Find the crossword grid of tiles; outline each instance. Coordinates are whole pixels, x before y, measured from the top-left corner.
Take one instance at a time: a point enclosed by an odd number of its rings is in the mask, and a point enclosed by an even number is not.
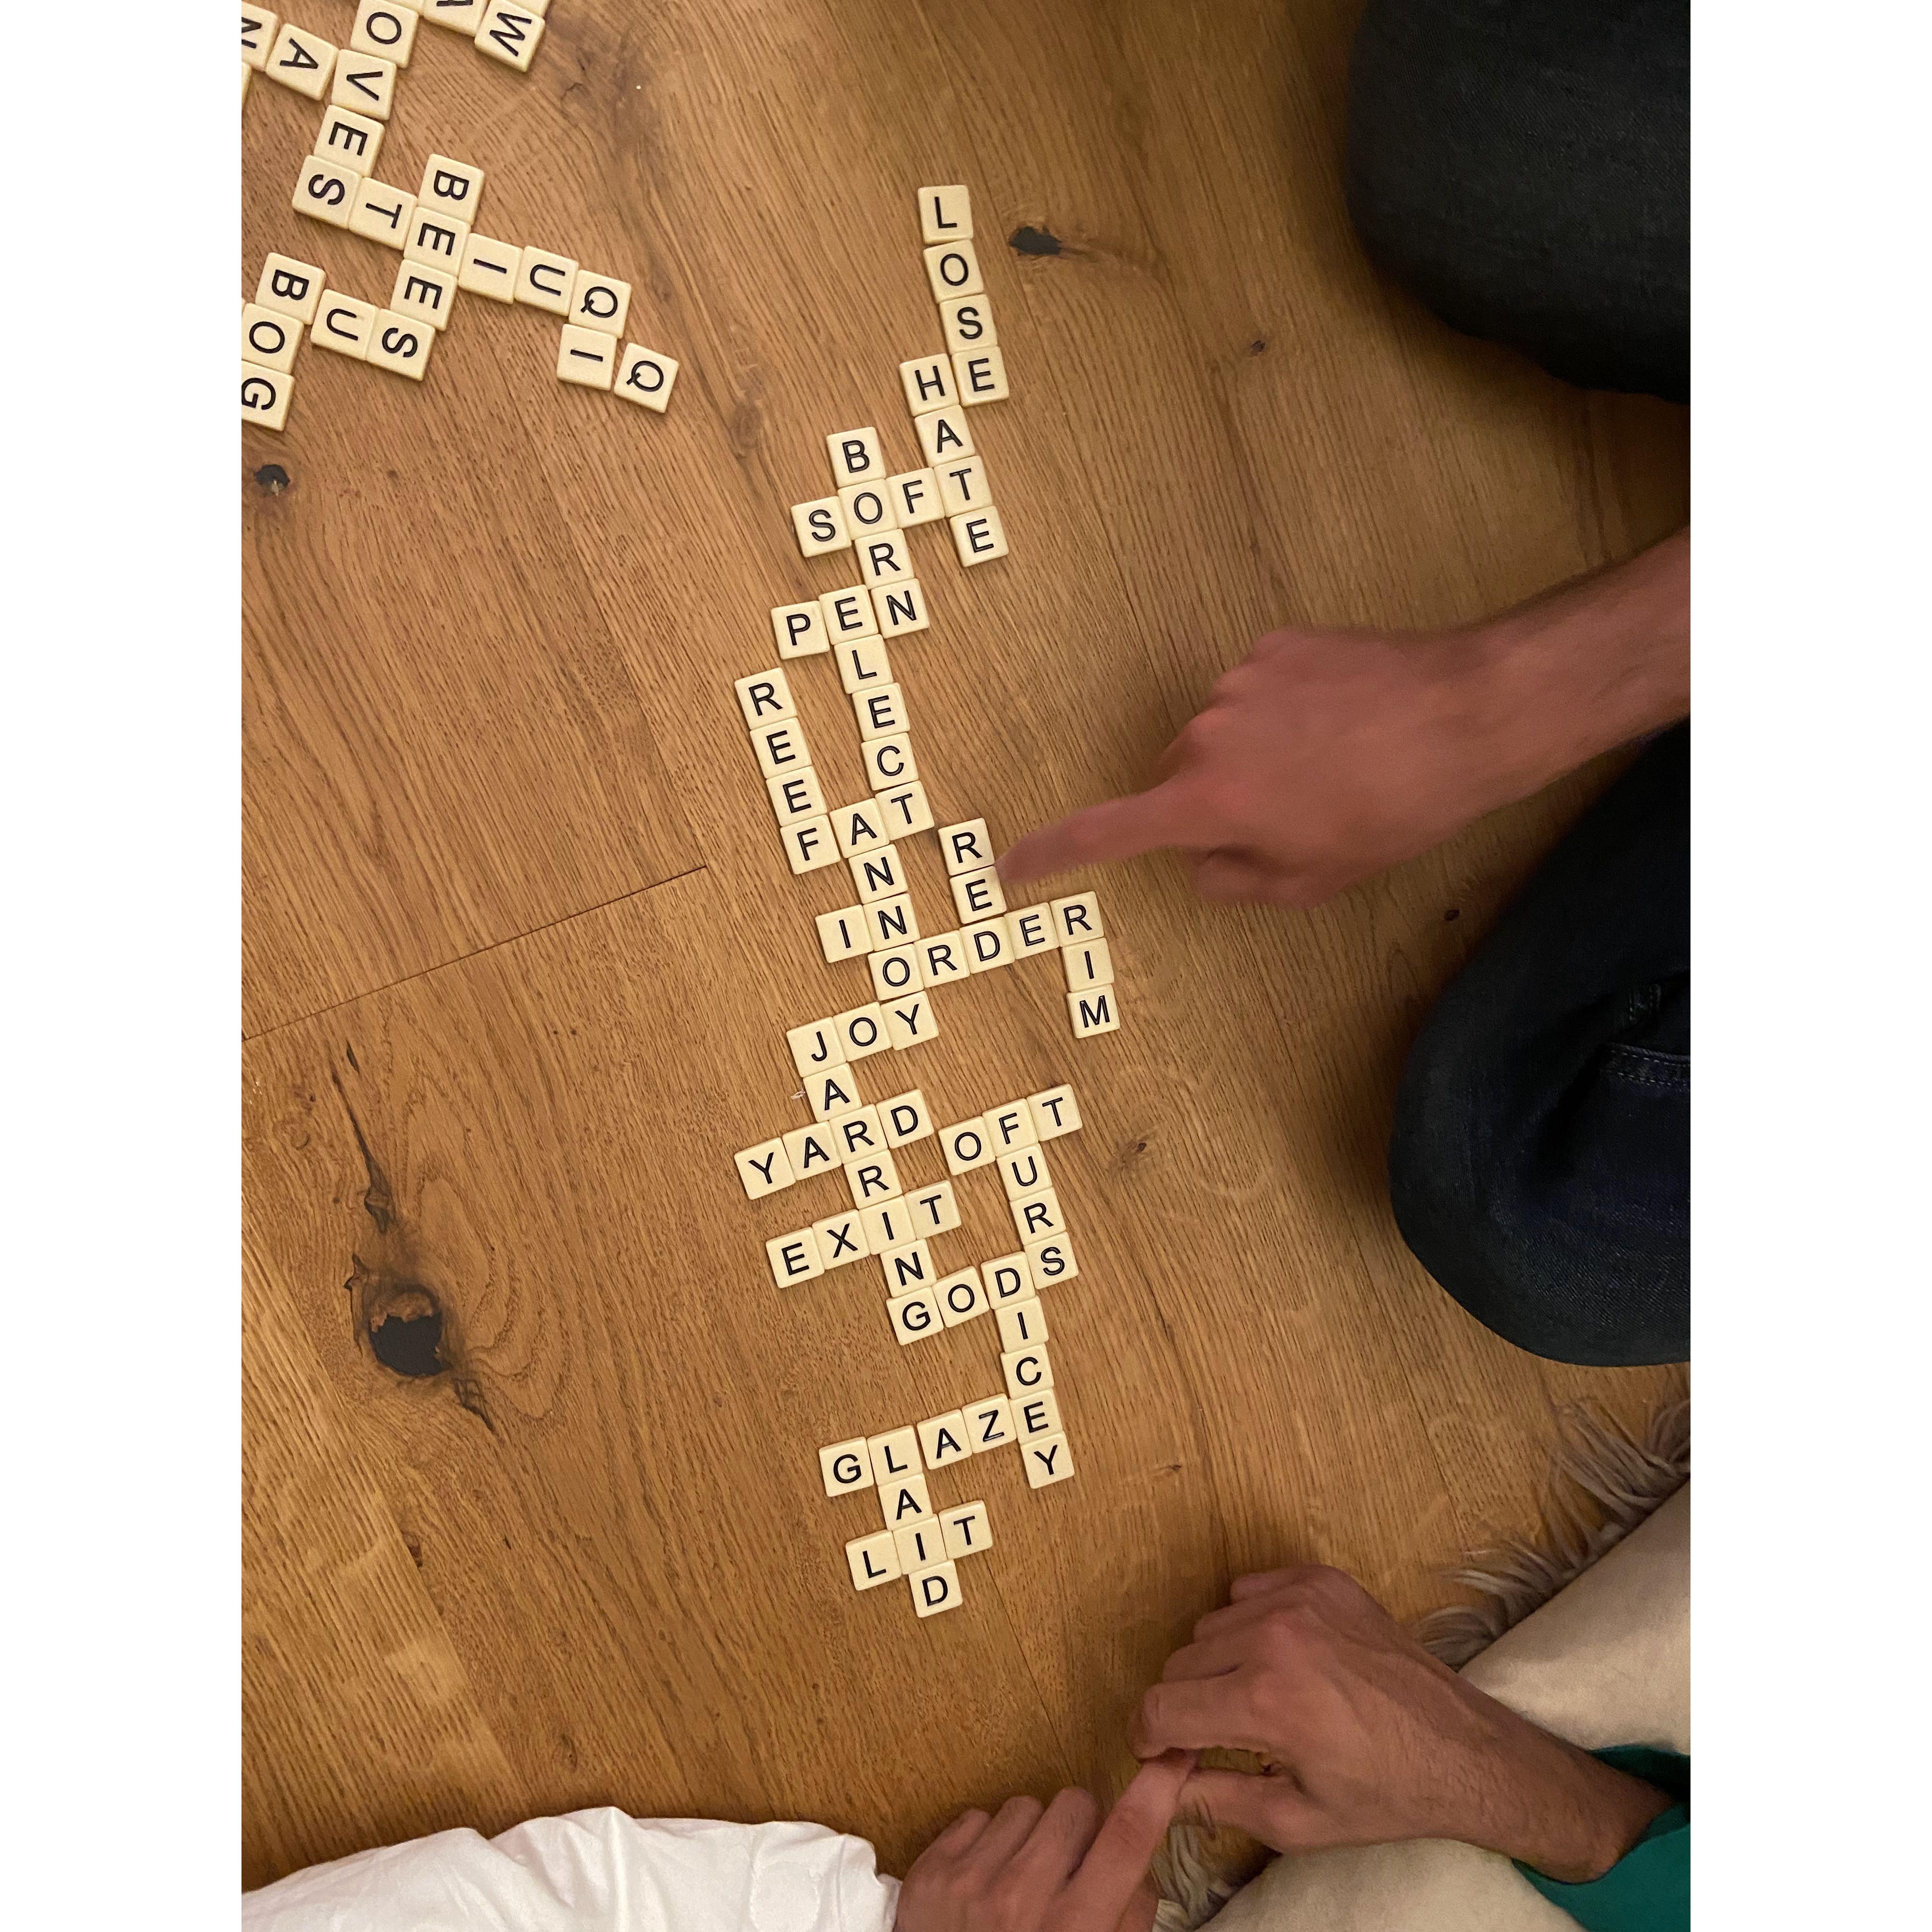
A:
[[[409,63],[418,20],[471,37],[478,50],[520,72],[527,70],[544,32],[548,0],[359,0],[348,49],[340,49],[268,12],[244,7],[242,14],[243,101],[256,70],[311,100],[328,101],[292,196],[296,212],[400,253],[387,307],[328,288],[322,268],[278,254],[267,256],[254,299],[242,307],[242,419],[276,431],[284,428],[293,394],[293,361],[304,338],[355,361],[420,382],[462,292],[563,316],[556,365],[559,380],[610,392],[660,414],[667,408],[680,364],[624,337],[632,286],[541,247],[496,240],[476,230],[485,178],[482,168],[433,153],[416,194],[384,184],[374,174],[402,69]]]
[[[850,1204],[766,1244],[773,1280],[789,1288],[870,1258],[880,1264],[888,1325],[902,1346],[993,1316],[1005,1390],[938,1416],[823,1448],[820,1472],[828,1498],[875,1490],[884,1526],[845,1544],[852,1584],[861,1592],[904,1576],[921,1618],[958,1606],[958,1561],[992,1546],[984,1502],[934,1508],[926,1478],[978,1454],[1016,1448],[1032,1488],[1072,1477],[1039,1292],[1079,1272],[1045,1146],[1082,1125],[1071,1087],[1048,1088],[938,1130],[917,1088],[868,1105],[854,1069],[872,1056],[910,1051],[938,1034],[932,994],[944,985],[1039,956],[1061,960],[1071,1029],[1081,1039],[1119,1028],[1112,958],[1096,898],[1090,892],[1010,910],[983,819],[936,828],[914,754],[908,707],[887,647],[930,628],[932,615],[912,559],[912,530],[944,519],[959,563],[969,568],[1008,555],[1006,534],[964,411],[1008,396],[1007,376],[974,246],[969,192],[957,184],[918,190],[926,265],[946,347],[899,364],[901,384],[926,466],[895,472],[874,427],[828,434],[833,493],[793,506],[794,532],[806,558],[853,552],[860,581],[770,612],[778,665],[738,680],[734,689],[793,873],[845,864],[858,902],[816,920],[826,962],[866,961],[873,999],[787,1034],[812,1123],[782,1132],[734,1157],[748,1198],[842,1178]],[[787,662],[830,655],[853,706],[870,796],[828,809],[784,666]],[[1012,1252],[946,1271],[930,1244],[963,1226],[951,1178],[923,1188],[902,1184],[895,1154],[936,1135],[950,1177],[996,1165],[1012,1220]],[[954,904],[945,932],[922,933],[895,843],[936,829]]]

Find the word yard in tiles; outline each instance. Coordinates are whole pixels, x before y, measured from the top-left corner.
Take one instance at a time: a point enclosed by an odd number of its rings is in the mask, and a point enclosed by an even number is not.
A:
[[[378,171],[399,88],[422,23],[463,34],[493,62],[526,73],[544,34],[550,0],[358,0],[347,46],[340,47],[272,12],[244,6],[242,14],[243,101],[257,72],[322,108],[322,117],[292,190],[292,210],[393,255],[371,255],[364,298],[334,285],[323,268],[290,254],[270,254],[242,318],[242,406],[244,423],[280,431],[293,399],[295,355],[305,339],[350,360],[421,382],[439,340],[470,296],[529,308],[560,318],[554,368],[559,381],[608,393],[660,415],[668,408],[680,364],[627,336],[632,284],[535,243],[495,238],[482,230],[484,170],[460,159],[433,152],[414,192],[385,182]]]

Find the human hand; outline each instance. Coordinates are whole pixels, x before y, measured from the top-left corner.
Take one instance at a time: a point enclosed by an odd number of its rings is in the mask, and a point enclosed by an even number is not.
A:
[[[1064,1789],[1044,1808],[1032,1797],[1010,1798],[993,1817],[977,1809],[964,1813],[935,1838],[911,1867],[901,1891],[894,1932],[1147,1932],[1157,1903],[1144,1878],[1148,1866],[1166,1832],[1195,1760],[1191,1751],[1155,1756],[1132,1780],[1103,1822],[1096,1802],[1084,1789]]]
[[[1688,707],[1688,535],[1685,532],[1637,557],[1480,626],[1414,634],[1286,628],[1270,634],[1214,686],[1207,706],[1168,746],[1151,789],[1090,807],[1021,838],[998,862],[1001,879],[1012,886],[1079,864],[1109,862],[1166,847],[1183,850],[1202,898],[1310,906],[1447,838],[1476,817],[1537,790],[1594,754],[1682,716]]]
[[[1608,1870],[1670,1801],[1665,1794],[1545,1732],[1468,1684],[1430,1655],[1350,1576],[1312,1564],[1237,1580],[1229,1605],[1203,1617],[1142,1701],[1130,1737],[1138,1756],[1214,1746],[1246,1749],[1266,1760],[1264,1773],[1198,1769],[1183,1792],[1183,1808],[1240,1828],[1280,1851],[1432,1838],[1457,1839],[1502,1852],[1562,1880],[1591,1879]]]

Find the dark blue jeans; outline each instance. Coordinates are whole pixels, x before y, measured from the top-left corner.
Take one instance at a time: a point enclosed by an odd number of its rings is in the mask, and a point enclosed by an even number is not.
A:
[[[1676,1362],[1689,1358],[1689,727],[1684,725],[1654,740],[1571,832],[1442,998],[1414,1047],[1401,1086],[1389,1157],[1391,1198],[1404,1239],[1440,1285],[1486,1327],[1535,1354],[1592,1366]],[[1688,8],[1685,0],[1368,0],[1352,63],[1348,182],[1351,211],[1371,256],[1456,328],[1518,348],[1567,381],[1684,399],[1688,396]]]

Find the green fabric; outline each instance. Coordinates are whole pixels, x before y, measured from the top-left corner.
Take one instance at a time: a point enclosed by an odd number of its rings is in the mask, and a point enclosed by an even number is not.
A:
[[[1622,1858],[1599,1880],[1570,1885],[1555,1880],[1519,1862],[1516,1868],[1532,1886],[1589,1932],[1687,1932],[1690,1924],[1690,1759],[1639,1747],[1622,1747],[1594,1753],[1601,1761],[1668,1792],[1678,1802],[1658,1816]]]

